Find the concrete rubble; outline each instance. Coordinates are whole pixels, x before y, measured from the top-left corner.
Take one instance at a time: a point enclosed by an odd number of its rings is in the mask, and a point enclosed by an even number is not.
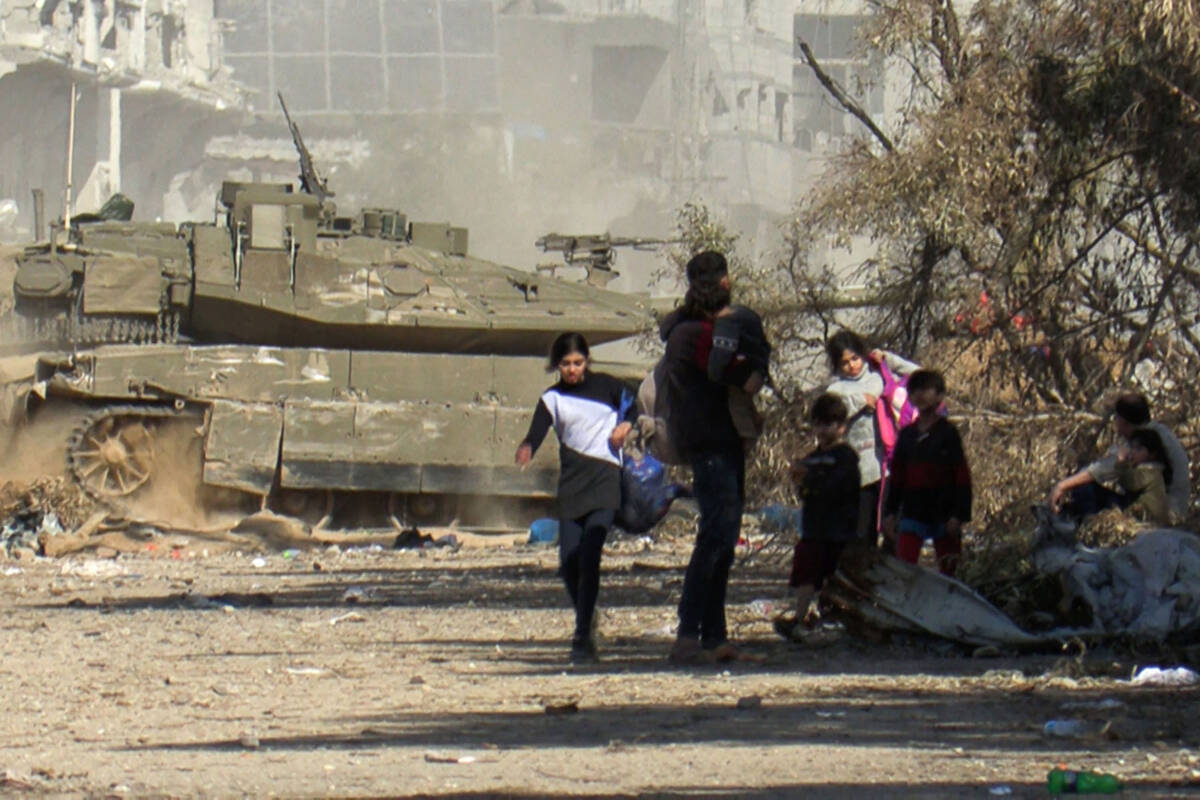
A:
[[[1149,641],[1189,643],[1200,635],[1200,538],[1190,531],[1163,529],[1145,531],[1125,546],[1092,549],[1074,541],[1074,527],[1042,513],[1034,540],[1033,563],[1037,574],[1057,577],[1063,589],[1059,609],[1070,608],[1090,620],[1082,626],[1061,626],[1037,632],[1026,631],[967,585],[936,572],[873,552],[854,552],[843,558],[836,575],[824,592],[825,598],[845,614],[877,629],[892,632],[929,635],[976,647],[1031,649],[1057,645],[1074,638],[1096,640],[1133,637]]]

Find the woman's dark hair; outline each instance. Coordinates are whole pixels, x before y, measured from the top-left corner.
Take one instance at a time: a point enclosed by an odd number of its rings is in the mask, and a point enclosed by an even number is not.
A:
[[[1118,397],[1114,405],[1114,410],[1117,415],[1134,426],[1141,426],[1150,423],[1150,413],[1148,404],[1144,396],[1135,392],[1125,392]]]
[[[1157,432],[1149,428],[1138,428],[1131,433],[1128,440],[1132,444],[1139,444],[1150,453],[1152,460],[1162,464],[1164,483],[1170,486],[1173,476],[1173,471],[1162,439]]]
[[[730,304],[731,296],[730,290],[717,283],[702,282],[692,284],[687,290],[681,308],[682,318],[695,320],[702,319],[721,310]]]
[[[554,371],[563,358],[572,353],[577,353],[589,358],[589,349],[587,341],[582,334],[575,332],[566,332],[559,335],[554,341],[550,350],[547,371]]]
[[[832,371],[837,372],[844,352],[850,350],[866,360],[869,352],[868,348],[862,337],[850,330],[842,330],[827,339],[826,349],[831,365]]]
[[[831,393],[823,393],[815,401],[810,413],[811,422],[822,424],[836,423],[843,424],[848,420],[848,411],[845,403],[842,398]]]

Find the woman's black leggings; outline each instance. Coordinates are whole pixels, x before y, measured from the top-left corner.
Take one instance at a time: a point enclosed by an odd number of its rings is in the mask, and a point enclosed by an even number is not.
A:
[[[576,615],[574,638],[579,641],[590,639],[592,622],[598,595],[602,549],[616,513],[610,509],[598,509],[576,519],[560,519],[559,534],[561,574],[575,609]]]

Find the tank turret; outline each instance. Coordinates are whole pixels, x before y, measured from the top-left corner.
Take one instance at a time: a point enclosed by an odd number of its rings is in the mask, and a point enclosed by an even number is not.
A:
[[[650,323],[645,299],[480,259],[469,254],[467,230],[444,222],[413,221],[402,210],[372,206],[340,217],[290,117],[288,123],[301,157],[301,184],[224,182],[212,221],[179,225],[103,219],[75,224],[69,244],[30,248],[20,257],[14,284],[16,312],[26,346],[37,345],[37,396],[88,409],[67,447],[70,471],[91,495],[138,515],[138,498],[166,479],[155,452],[161,431],[179,424],[198,433],[195,471],[202,484],[235,490],[318,524],[331,524],[348,509],[374,507],[397,524],[459,521],[466,524],[518,523],[544,509],[555,487],[554,447],[546,447],[529,470],[516,469],[511,456],[546,377],[543,354],[559,331],[576,329],[596,345],[636,334]]]

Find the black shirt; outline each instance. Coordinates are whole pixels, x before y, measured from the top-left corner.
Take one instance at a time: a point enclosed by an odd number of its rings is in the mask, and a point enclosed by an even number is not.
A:
[[[808,469],[797,488],[797,495],[802,504],[802,538],[806,540],[825,541],[850,541],[856,537],[859,507],[860,481],[857,453],[846,443],[840,442],[827,449],[817,448],[801,461]]]
[[[708,380],[708,364],[712,346],[712,323],[704,320],[680,319],[678,315],[673,315],[664,321],[662,332],[667,345],[664,359],[666,367],[669,415],[668,425],[671,441],[679,455],[686,461],[693,461],[714,453],[742,452],[742,441],[731,419],[727,385]]]
[[[610,375],[588,371],[580,384],[570,385],[559,382],[547,389],[540,398],[524,441],[536,452],[552,425],[560,443],[560,471],[557,498],[560,518],[577,519],[595,509],[619,509],[621,497],[620,481],[621,453],[613,450],[608,440],[614,428],[622,421],[633,422],[636,417],[636,408],[631,394],[620,381]]]
[[[939,417],[928,431],[922,431],[916,422],[903,428],[899,433],[890,470],[889,487],[885,505],[885,514],[929,524],[945,523],[950,517],[965,522],[971,520],[972,490],[971,477],[959,434],[955,426],[944,417]]]

